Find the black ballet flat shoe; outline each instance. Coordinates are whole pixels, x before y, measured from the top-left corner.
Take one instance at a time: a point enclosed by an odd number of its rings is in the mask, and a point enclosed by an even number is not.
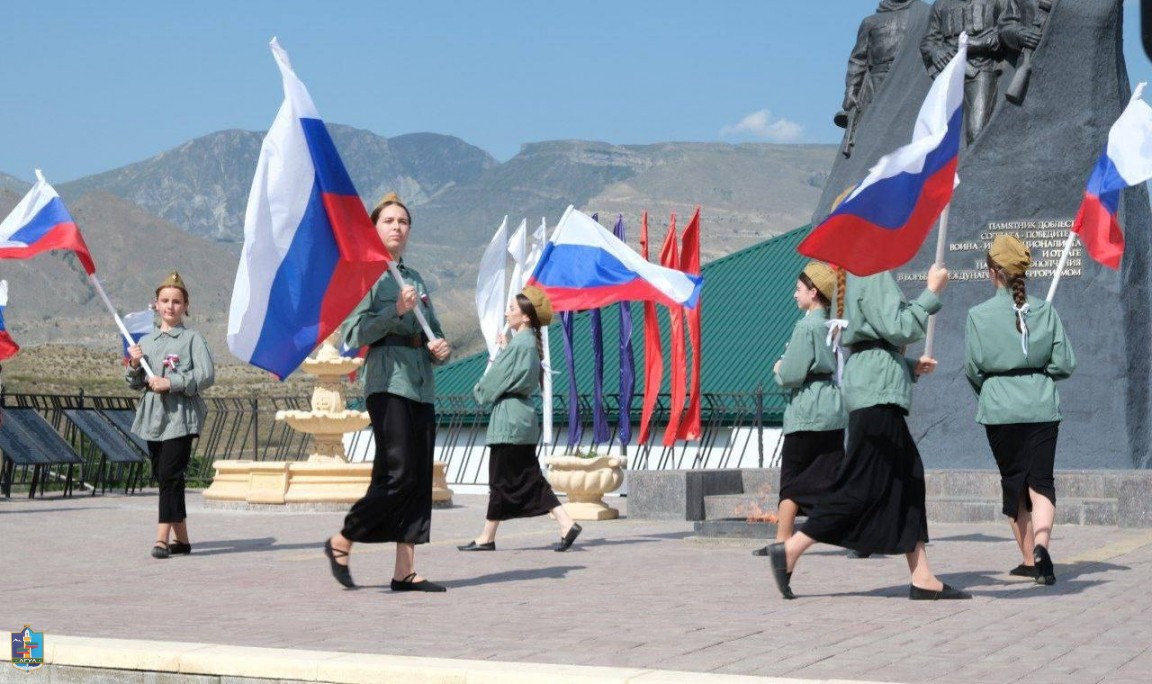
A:
[[[494,541],[485,543],[478,544],[474,539],[465,545],[458,545],[457,548],[460,551],[496,551],[496,546]]]
[[[346,588],[356,588],[348,566],[337,562],[337,558],[344,558],[349,556],[348,551],[336,549],[331,545],[330,538],[324,542],[324,554],[328,558],[332,575],[340,584]]]
[[[169,546],[169,551],[171,555],[188,555],[192,552],[192,548],[191,544],[178,541],[174,541]]]
[[[791,573],[787,571],[787,561],[784,543],[774,543],[767,547],[771,567],[774,580],[783,598],[791,600],[796,598],[790,587]]]
[[[573,544],[582,531],[582,527],[577,523],[573,523],[572,527],[569,530],[561,539],[554,550],[557,552],[563,552],[568,550]]]
[[[170,548],[168,543],[162,540],[157,540],[154,546],[151,550],[151,556],[156,559],[166,559],[170,557],[171,553]]]
[[[1034,565],[1026,565],[1022,563],[1008,572],[1009,576],[1022,577],[1033,579],[1037,577],[1037,567]]]
[[[1054,573],[1054,566],[1049,553],[1045,547],[1041,545],[1035,545],[1033,555],[1036,569],[1035,582],[1039,584],[1048,585],[1053,585],[1056,580]]]
[[[931,601],[936,600],[950,600],[971,599],[973,595],[944,583],[942,589],[938,591],[925,589],[910,585],[909,598],[911,600]]]
[[[872,556],[872,552],[862,552],[855,550],[849,550],[846,555],[847,558],[852,559],[867,559]]]
[[[417,576],[415,572],[408,575],[402,580],[393,579],[391,582],[391,590],[395,592],[406,592],[410,591],[419,592],[446,592],[446,587],[434,583],[425,579],[417,582],[412,580]]]

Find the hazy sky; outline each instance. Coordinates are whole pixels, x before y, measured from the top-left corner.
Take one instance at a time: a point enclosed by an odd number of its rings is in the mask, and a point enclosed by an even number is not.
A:
[[[283,98],[277,71],[266,44],[278,35],[326,120],[365,128],[386,136],[425,131],[456,135],[504,160],[517,153],[520,143],[554,139],[590,139],[622,144],[679,141],[838,142],[840,132],[830,121],[842,98],[845,65],[860,19],[874,10],[879,0],[609,0],[337,1],[203,0],[199,2],[6,2],[0,31],[0,170],[28,180],[37,165],[56,183],[144,159],[198,136],[227,128],[266,129]],[[1126,52],[1133,81],[1149,79],[1152,67],[1139,45],[1137,1],[1126,0]]]

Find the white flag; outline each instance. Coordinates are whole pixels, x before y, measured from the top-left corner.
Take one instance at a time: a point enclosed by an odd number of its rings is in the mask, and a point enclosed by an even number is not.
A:
[[[504,312],[506,305],[505,287],[508,240],[507,231],[508,217],[506,216],[491,240],[483,255],[479,269],[475,299],[481,331],[491,359],[498,353],[497,337],[504,326]]]

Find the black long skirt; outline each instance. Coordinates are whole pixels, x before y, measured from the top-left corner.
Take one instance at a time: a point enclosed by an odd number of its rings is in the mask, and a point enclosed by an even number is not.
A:
[[[1058,434],[1059,422],[1038,423],[1020,423],[985,426],[990,446],[1001,475],[1003,513],[1015,520],[1018,515],[1021,499],[1028,511],[1032,510],[1031,498],[1026,494],[1029,487],[1055,504],[1056,498],[1054,483],[1054,463]]]
[[[499,521],[544,515],[561,504],[541,472],[535,445],[490,444],[489,471],[490,495],[486,520]]]
[[[368,543],[397,542],[419,544],[428,543],[430,535],[433,471],[433,451],[435,440],[435,414],[433,405],[413,401],[393,394],[375,393],[365,398],[375,440],[376,450],[371,482],[365,496],[354,504],[345,519],[342,535],[353,542]]]
[[[799,431],[785,435],[781,456],[780,501],[791,500],[797,505],[801,513],[809,511],[833,486],[844,458],[844,429],[824,431]]]
[[[849,416],[848,441],[844,464],[831,490],[812,510],[801,531],[816,540],[866,553],[910,553],[918,543],[929,541],[926,515],[924,469],[919,453],[906,425],[904,409],[894,405],[880,405],[852,411]]]

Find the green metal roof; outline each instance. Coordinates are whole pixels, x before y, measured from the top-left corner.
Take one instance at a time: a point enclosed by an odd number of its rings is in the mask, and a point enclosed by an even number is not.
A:
[[[762,384],[766,393],[777,390],[771,371],[800,315],[792,296],[796,279],[807,260],[795,250],[811,228],[807,225],[703,265],[704,284],[701,297],[703,346],[702,391],[706,393],[752,393]],[[486,353],[478,353],[435,370],[437,396],[468,395],[486,367]],[[613,395],[619,391],[619,306],[613,305],[602,310],[604,353],[604,391]],[[590,313],[580,311],[574,321],[574,354],[578,391],[589,394],[593,391],[593,358],[590,333]],[[561,326],[558,317],[550,327],[552,364],[556,372],[553,391],[560,396],[567,392],[568,380],[565,368]],[[637,372],[637,396],[642,395],[644,359],[643,348],[643,305],[631,302],[633,321],[633,346]],[[658,307],[664,358],[663,392],[669,392],[669,320],[666,307]]]

